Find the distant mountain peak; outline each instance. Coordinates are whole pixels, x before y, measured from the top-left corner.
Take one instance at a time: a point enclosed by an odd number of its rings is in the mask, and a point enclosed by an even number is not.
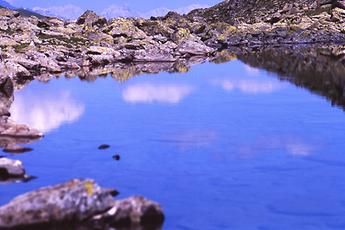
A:
[[[11,5],[11,4],[4,0],[0,0],[0,7],[3,7],[11,9],[15,9],[15,7]]]

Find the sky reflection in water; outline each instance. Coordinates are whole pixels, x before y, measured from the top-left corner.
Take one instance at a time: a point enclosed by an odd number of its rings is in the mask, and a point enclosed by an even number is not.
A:
[[[44,139],[30,145],[35,151],[16,157],[26,164],[28,173],[39,178],[27,184],[15,184],[0,188],[0,203],[4,203],[18,194],[43,186],[81,177],[94,178],[103,186],[117,188],[123,197],[135,194],[141,194],[161,203],[168,217],[163,229],[205,229],[212,230],[235,229],[345,229],[345,184],[343,176],[345,172],[344,139],[345,115],[341,109],[333,107],[323,98],[286,82],[279,81],[274,75],[244,65],[236,60],[222,65],[206,64],[193,67],[189,73],[183,74],[161,73],[157,75],[144,75],[119,83],[110,78],[98,80],[92,83],[64,79],[54,80],[47,84],[34,82],[16,94],[16,100],[12,109],[15,120],[40,128],[48,134]],[[101,152],[96,149],[102,143],[110,144],[113,148]],[[116,153],[121,154],[121,161],[115,163],[111,156]]]
[[[36,94],[36,92],[29,89],[21,94],[16,95],[15,100],[11,107],[11,118],[21,124],[25,124],[42,132],[47,133],[52,130],[58,128],[65,123],[72,123],[78,120],[84,112],[84,105],[75,101],[71,96],[71,92],[67,91],[62,91],[58,92],[53,90],[48,92]]]
[[[182,99],[192,93],[193,89],[192,87],[184,85],[166,85],[144,84],[138,84],[136,85],[131,85],[126,88],[122,93],[124,101],[131,103],[150,103],[155,102],[175,104],[179,103]]]

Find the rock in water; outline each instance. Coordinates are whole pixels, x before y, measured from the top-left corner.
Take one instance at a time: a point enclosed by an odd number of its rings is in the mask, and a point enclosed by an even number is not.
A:
[[[15,229],[19,227],[25,228],[30,227],[37,227],[38,230],[46,226],[62,226],[70,223],[74,226],[86,226],[87,229],[95,229],[93,228],[105,229],[111,226],[138,224],[147,224],[151,223],[158,224],[162,224],[164,217],[159,205],[153,202],[140,197],[134,197],[123,200],[114,200],[112,196],[115,191],[103,189],[91,180],[73,180],[66,183],[50,187],[43,188],[17,197],[8,204],[4,206],[0,207],[0,229]]]
[[[164,216],[162,211],[159,205],[142,197],[138,196],[134,196],[126,199],[116,201],[113,203],[113,207],[103,214],[97,215],[90,219],[89,223],[96,227],[100,229],[105,229],[110,226],[122,226],[137,225],[139,224],[145,228],[137,228],[140,229],[158,229],[154,227],[158,227],[161,226],[164,220]]]
[[[109,209],[113,200],[109,192],[101,188],[91,180],[73,180],[64,184],[43,188],[36,191],[25,194],[18,197],[13,200],[8,204],[0,208],[0,227],[10,227],[23,226],[56,222],[82,221],[94,215],[105,211]]]
[[[110,145],[106,144],[103,144],[99,146],[98,149],[100,150],[104,150],[110,148]]]
[[[21,178],[25,176],[25,171],[22,162],[17,160],[13,160],[6,158],[0,158],[0,180],[5,180],[13,178]],[[1,227],[1,223],[0,225]]]

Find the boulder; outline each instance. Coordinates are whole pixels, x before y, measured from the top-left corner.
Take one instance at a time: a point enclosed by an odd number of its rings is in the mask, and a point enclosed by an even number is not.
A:
[[[6,158],[0,158],[0,180],[5,180],[13,178],[23,178],[25,175],[25,171],[22,162],[17,160],[13,160]],[[1,227],[1,223],[0,225]]]
[[[83,26],[93,27],[95,26],[100,27],[104,26],[107,22],[107,21],[104,17],[98,16],[95,12],[88,10],[82,15],[78,18],[76,23],[79,25],[85,25]]]
[[[177,60],[177,59],[173,54],[173,49],[171,49],[168,45],[164,44],[160,45],[147,45],[144,49],[136,50],[134,53],[134,61],[145,62],[173,62]]]
[[[28,70],[20,64],[13,60],[7,60],[4,62],[4,66],[3,70],[6,76],[13,77],[29,77],[31,74],[29,70]]]
[[[1,6],[0,11],[0,16],[4,16],[9,18],[18,17],[20,15],[19,12],[15,11],[5,8],[2,8]]]
[[[114,200],[112,196],[117,194],[116,190],[103,189],[92,180],[72,180],[63,184],[42,188],[35,191],[24,194],[15,198],[6,205],[0,207],[0,228],[14,229],[18,227],[28,228],[36,226],[36,229],[45,229],[53,224],[57,226],[61,225],[76,226],[85,226],[89,229],[107,229],[111,226],[126,226],[142,224],[150,224],[161,225],[164,219],[163,213],[158,204],[140,197],[132,197],[122,200]]]
[[[161,226],[164,220],[164,216],[160,206],[156,203],[146,199],[140,196],[134,196],[121,200],[117,200],[112,203],[112,208],[106,212],[95,216],[88,221],[95,226],[108,226],[131,225],[154,226]]]
[[[10,137],[15,138],[37,139],[43,137],[43,134],[37,130],[27,127],[29,126],[18,124],[16,124],[9,121],[5,122],[7,123],[0,123],[0,136]]]
[[[200,56],[206,56],[216,51],[213,48],[209,47],[202,43],[191,40],[184,40],[178,47],[177,49],[179,53],[183,54],[181,55]]]
[[[109,23],[109,24],[104,30],[104,32],[110,35],[114,38],[122,37],[139,40],[144,39],[147,37],[146,33],[140,29],[135,25],[131,19],[119,18],[115,19],[112,19]]]

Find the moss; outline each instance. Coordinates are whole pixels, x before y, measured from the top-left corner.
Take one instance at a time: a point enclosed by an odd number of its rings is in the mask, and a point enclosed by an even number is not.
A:
[[[23,52],[29,45],[29,43],[21,43],[21,44],[14,46],[15,51],[18,53]]]
[[[92,182],[90,181],[86,181],[84,185],[88,196],[92,196],[94,192],[94,186]]]
[[[230,36],[236,33],[237,33],[238,30],[237,27],[234,26],[227,23],[222,22],[219,22],[211,24],[211,29],[215,31],[216,31],[217,36],[217,40],[220,41],[224,41]]]
[[[211,61],[217,64],[225,63],[230,61],[235,60],[237,59],[237,55],[227,50],[224,50],[218,53],[216,58],[213,60]]]
[[[6,30],[2,30],[2,32],[8,35],[12,35],[16,34],[16,31],[9,28]]]
[[[39,34],[38,37],[42,40],[46,41],[48,44],[55,45],[62,45],[67,47],[71,47],[74,45],[87,45],[88,43],[89,42],[85,39],[80,37],[72,37],[68,38],[63,36],[58,36],[43,34]]]
[[[186,73],[190,70],[189,69],[184,63],[179,63],[179,62],[175,64],[174,68],[177,72],[182,73]]]
[[[175,32],[174,36],[174,40],[177,41],[181,41],[189,37],[191,34],[189,30],[185,28],[180,28]]]

